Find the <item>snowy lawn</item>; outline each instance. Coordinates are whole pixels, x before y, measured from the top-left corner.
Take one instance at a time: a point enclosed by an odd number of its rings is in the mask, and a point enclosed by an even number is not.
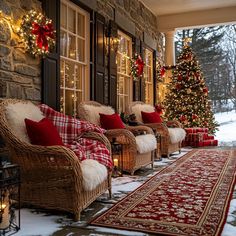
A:
[[[236,111],[234,110],[230,112],[218,113],[216,113],[215,116],[216,121],[220,124],[219,130],[216,133],[216,140],[217,138],[219,142],[219,146],[236,146]]]

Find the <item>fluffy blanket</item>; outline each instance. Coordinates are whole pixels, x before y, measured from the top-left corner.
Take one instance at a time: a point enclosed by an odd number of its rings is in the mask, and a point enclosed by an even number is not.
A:
[[[40,109],[47,118],[51,120],[56,127],[62,139],[64,144],[69,148],[74,151],[78,158],[82,161],[86,159],[92,159],[97,161],[111,170],[113,165],[111,157],[109,151],[104,144],[96,140],[80,137],[84,133],[82,132],[92,131],[104,134],[105,130],[95,125],[88,122],[79,120],[56,111],[44,104],[40,105]]]

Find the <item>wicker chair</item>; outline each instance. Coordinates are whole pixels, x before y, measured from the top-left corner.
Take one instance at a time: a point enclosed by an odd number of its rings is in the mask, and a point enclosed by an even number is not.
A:
[[[146,134],[153,134],[153,130],[145,126],[138,126],[134,127],[126,126],[126,129],[115,129],[107,130],[105,134],[108,139],[112,142],[115,139],[118,143],[122,144],[122,164],[121,164],[123,171],[129,172],[132,176],[136,170],[144,166],[151,165],[153,169],[154,157],[154,150],[144,153],[139,153],[137,150],[137,146],[134,133],[138,134],[141,130],[141,132],[146,132]],[[106,107],[99,103],[94,101],[86,101],[88,102],[83,102],[79,104],[78,111],[79,117],[80,119],[89,121],[94,123],[90,113],[89,115],[86,109],[84,105],[94,107]],[[114,113],[114,110],[110,107],[108,108],[112,109]]]
[[[183,128],[182,127],[182,125],[177,121],[169,121],[165,123],[155,123],[143,124],[153,129],[155,131],[153,132],[158,132],[161,136],[161,145],[160,149],[161,155],[169,157],[170,154],[177,151],[181,152],[181,145],[182,141],[177,142],[173,143],[171,141],[170,134],[168,128],[169,127]],[[135,101],[137,102],[132,102],[127,109],[127,112],[130,114],[134,113],[136,117],[138,122],[142,123],[143,121],[142,120],[141,111],[144,111],[151,112],[155,111],[155,108],[150,105],[144,104],[146,103],[139,101]],[[148,105],[148,110],[145,110],[145,106],[146,108]]]
[[[9,150],[11,162],[19,165],[21,172],[21,203],[47,209],[51,209],[69,212],[73,214],[75,220],[79,220],[81,211],[89,205],[99,196],[108,190],[111,198],[111,173],[108,173],[107,179],[91,191],[86,191],[83,186],[83,180],[80,162],[74,152],[63,146],[43,146],[33,145],[22,141],[13,133],[11,129],[5,113],[6,111],[5,107],[10,104],[16,103],[18,102],[27,103],[27,101],[14,100],[8,99],[0,103],[0,133],[4,139]],[[90,138],[95,138],[95,135],[90,134]],[[102,139],[107,141],[107,138],[103,135]],[[109,140],[106,144],[110,148]]]

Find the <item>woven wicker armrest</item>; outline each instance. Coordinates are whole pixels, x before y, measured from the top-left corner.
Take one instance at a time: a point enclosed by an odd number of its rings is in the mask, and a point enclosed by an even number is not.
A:
[[[62,146],[45,146],[33,145],[24,143],[23,142],[21,146],[14,147],[15,152],[22,157],[19,157],[25,160],[23,161],[28,161],[30,166],[38,165],[39,164],[42,166],[46,166],[50,168],[50,164],[52,168],[59,168],[63,166],[63,168],[66,166],[78,167],[79,171],[81,171],[80,169],[80,165],[78,159],[78,158],[73,151],[66,147]]]
[[[154,133],[158,132],[159,133],[163,136],[169,136],[169,134],[167,126],[163,123],[146,123],[145,125],[151,128],[154,132]]]
[[[137,132],[143,131],[143,133],[149,134],[153,134],[153,130],[150,128],[146,126],[140,125],[138,126],[126,126],[126,128],[130,131],[134,133]]]
[[[167,127],[175,127],[182,128],[182,124],[178,121],[174,120],[170,121],[167,121],[166,123]]]
[[[134,137],[133,133],[126,129],[110,129],[112,130],[107,130],[105,134],[109,140],[109,141],[113,141],[115,138],[116,142],[126,145],[128,145],[135,151],[137,151],[136,147],[136,143],[135,136]]]

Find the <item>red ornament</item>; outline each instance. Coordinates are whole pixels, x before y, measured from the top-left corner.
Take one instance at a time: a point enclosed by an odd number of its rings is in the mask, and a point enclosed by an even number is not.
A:
[[[203,92],[207,94],[208,93],[208,89],[209,88],[205,87],[203,88]]]
[[[33,29],[32,30],[32,34],[36,35],[36,41],[37,45],[41,50],[44,47],[45,50],[48,51],[48,37],[52,39],[54,39],[54,31],[52,23],[43,24],[39,25],[38,23],[34,22],[32,24]]]
[[[193,114],[192,117],[193,120],[198,118],[199,117],[195,114]]]
[[[181,88],[181,84],[176,84],[176,86],[175,86],[177,90],[180,90]]]
[[[135,63],[137,66],[137,75],[140,76],[143,74],[144,63],[140,55],[139,55],[135,62]]]
[[[180,81],[182,81],[182,76],[180,75],[179,74],[177,80]]]
[[[163,112],[164,108],[161,104],[157,104],[155,107],[156,112],[161,115]]]
[[[185,115],[181,115],[179,119],[180,119],[181,122],[185,122],[187,119]]]
[[[163,77],[164,77],[166,70],[164,67],[162,67],[160,73],[162,78]]]

